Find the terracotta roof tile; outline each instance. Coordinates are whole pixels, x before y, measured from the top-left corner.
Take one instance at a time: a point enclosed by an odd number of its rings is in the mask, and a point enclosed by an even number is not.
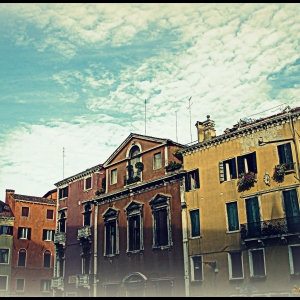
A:
[[[41,203],[48,204],[56,204],[57,200],[55,199],[53,199],[41,197],[30,196],[17,194],[13,194],[14,199],[19,200],[29,201]]]
[[[0,202],[0,204],[2,207],[2,211],[0,213],[0,217],[14,217],[14,216],[11,210],[9,205],[5,204],[4,202]]]

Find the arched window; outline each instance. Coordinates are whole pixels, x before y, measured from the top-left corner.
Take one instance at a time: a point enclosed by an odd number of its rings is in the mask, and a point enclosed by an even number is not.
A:
[[[60,214],[59,221],[59,232],[65,232],[66,215],[64,211],[63,210]]]
[[[85,205],[84,208],[83,216],[84,220],[83,219],[84,223],[84,226],[91,226],[91,212],[92,214],[91,204],[89,203]]]
[[[26,265],[26,250],[24,249],[20,249],[19,251],[18,262],[18,266],[21,267],[25,267]]]
[[[44,253],[44,268],[50,268],[51,254],[52,253],[48,250],[47,249]]]

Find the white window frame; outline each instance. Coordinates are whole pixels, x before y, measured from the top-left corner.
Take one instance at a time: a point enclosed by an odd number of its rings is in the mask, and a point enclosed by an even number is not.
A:
[[[8,275],[0,275],[0,277],[6,277],[6,286],[5,290],[1,290],[0,288],[0,291],[7,291],[8,289]]]
[[[84,179],[84,191],[88,191],[92,189],[93,185],[92,175],[88,175],[90,176],[86,176]],[[91,187],[90,188],[86,188],[86,180],[89,178],[91,178]]]
[[[119,254],[119,230],[118,221],[119,209],[109,208],[102,214],[102,216],[104,220],[104,257],[111,257],[118,256]],[[106,242],[107,238],[106,236],[107,232],[107,228],[106,224],[110,223],[111,222],[115,222],[115,226],[116,230],[115,234],[116,236],[115,241],[116,239],[115,252],[116,253],[111,254],[107,254],[106,251]]]
[[[54,209],[46,209],[46,221],[47,220],[54,220],[54,213],[55,213]],[[50,219],[51,218],[47,218],[48,214],[48,211],[53,211],[53,217]]]
[[[158,153],[154,153],[153,158],[153,170],[158,170],[162,168],[162,152],[156,152]],[[155,159],[156,155],[159,155],[160,153],[160,167],[156,167],[155,162],[156,160]]]
[[[237,169],[237,165],[236,158],[234,157],[229,157],[229,158],[219,161],[219,175],[220,183],[225,182],[231,181],[234,180],[238,178],[238,173],[237,175],[238,170]],[[230,171],[230,167],[228,164],[228,168],[225,162],[230,161],[230,160],[234,160],[235,173],[236,177],[235,178],[231,178],[231,174],[232,175]],[[226,181],[225,178],[225,172],[226,174]]]
[[[233,280],[244,279],[244,273],[243,256],[243,251],[231,251],[233,252],[228,252],[228,266],[229,276],[229,280]],[[241,257],[242,272],[243,276],[241,277],[232,277],[232,263],[231,254],[234,253],[240,253]]]
[[[226,233],[233,233],[240,232],[240,220],[239,216],[238,201],[236,200],[232,200],[234,201],[229,201],[225,203],[226,209],[225,208],[226,218],[226,223],[227,229]],[[232,203],[234,202],[238,203],[237,204],[238,221],[239,228],[236,230],[231,231],[229,230],[228,213],[227,208],[227,204]]]
[[[134,253],[143,253],[144,249],[143,238],[143,216],[142,212],[143,206],[145,204],[136,201],[132,201],[127,205],[125,206],[124,210],[126,214],[127,220],[127,247],[126,252],[127,254]],[[130,232],[129,231],[129,219],[135,216],[139,216],[140,218],[140,249],[136,250],[130,250],[129,247],[129,241],[130,237],[129,236]]]
[[[10,249],[8,248],[1,248],[0,250],[7,250],[8,251],[7,256],[7,262],[2,263],[0,262],[1,265],[9,265],[10,261]]]
[[[190,259],[191,275],[191,282],[199,282],[204,281],[203,263],[203,255],[192,255],[191,257],[190,255]],[[195,258],[196,257],[201,257],[201,270],[202,278],[199,280],[195,280],[195,276],[194,272],[195,268],[194,266],[194,262],[193,258]]]
[[[17,292],[21,292],[25,291],[25,278],[16,278],[16,290]],[[17,287],[17,281],[19,280],[23,280],[23,289],[22,290],[18,290]]]
[[[296,244],[292,245],[288,245],[288,252],[289,258],[290,274],[292,275],[297,274],[294,271],[293,257],[292,250],[291,248],[294,247],[300,247],[300,244]]]
[[[264,267],[264,273],[265,273],[264,277],[266,277],[267,276],[266,267],[265,253],[265,249],[263,248],[258,248],[254,249],[249,249],[248,251],[249,259],[250,275],[251,278],[255,278],[256,277],[253,272],[254,271],[253,268],[253,263],[252,252],[254,251],[261,250],[263,251]]]
[[[46,269],[50,269],[51,267],[52,254],[50,250],[48,249],[46,249],[43,254],[43,268]],[[50,262],[49,267],[45,267],[45,254],[48,250],[50,253]]]
[[[23,268],[21,267],[26,267],[27,263],[27,250],[23,248],[20,248],[18,252],[18,257],[17,266]],[[25,265],[23,266],[19,266],[19,255],[21,250],[25,250]]]
[[[52,241],[54,237],[54,233],[53,230],[47,229],[42,229],[46,231],[46,239],[43,240],[45,241]],[[50,240],[49,238],[50,236]]]
[[[68,198],[70,190],[69,192],[69,185],[67,184],[65,185],[63,185],[58,188],[58,196],[59,200],[63,200],[67,198]],[[68,196],[62,195],[64,196],[60,198],[60,191],[65,189],[66,187],[68,190]]]
[[[200,209],[198,208],[193,209],[189,210],[189,214],[190,228],[190,237],[188,238],[193,239],[197,239],[202,237],[201,232],[201,228],[200,213]],[[191,212],[194,211],[197,210],[199,211],[199,229],[200,235],[198,236],[192,236],[192,225]]]
[[[51,291],[51,280],[47,279],[41,279],[40,283],[42,288],[42,283],[48,282],[46,283],[48,283],[47,286],[49,285],[49,290],[47,290],[41,289],[42,294],[43,293],[46,293]]]
[[[28,234],[29,230],[28,229],[30,228],[26,227],[20,227],[22,228],[21,233],[22,233],[20,238],[19,239],[29,240],[28,239]]]
[[[61,227],[60,223],[61,224],[60,220],[64,220],[64,228],[65,226],[64,230],[65,229],[64,233],[66,233],[67,227],[67,209],[65,208],[66,209],[62,209],[58,211],[58,232],[63,232],[61,231]],[[61,216],[63,212],[65,215],[66,216],[62,218]]]
[[[86,203],[84,206],[84,209],[82,213],[83,218],[82,221],[83,226],[90,226],[91,228],[92,224],[92,205],[90,203]],[[90,225],[85,225],[85,215],[89,213],[90,215]],[[86,210],[86,207],[90,209],[88,210]]]
[[[117,183],[117,177],[118,173],[117,172],[117,168],[113,169],[110,171],[110,185],[118,184]],[[113,172],[115,172],[116,173],[115,178],[115,182],[113,182]]]

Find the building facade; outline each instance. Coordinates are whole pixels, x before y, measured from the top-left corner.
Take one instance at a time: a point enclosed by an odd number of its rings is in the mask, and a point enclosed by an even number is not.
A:
[[[10,295],[11,270],[11,266],[13,245],[13,235],[14,221],[14,217],[9,205],[5,204],[4,202],[0,201],[0,296],[6,296]]]
[[[52,199],[16,194],[14,190],[6,189],[6,204],[9,205],[15,218],[14,220],[13,241],[11,265],[10,296],[52,296],[52,292],[50,287],[51,279],[53,275],[54,257],[54,249],[53,242],[56,220],[55,221],[56,211],[56,199]]]
[[[231,129],[227,129],[223,135],[215,136],[214,123],[208,115],[206,121],[196,123],[199,142],[182,150],[184,166],[190,180],[185,195],[187,207],[187,214],[190,296],[291,296],[294,286],[299,287],[300,271],[300,234],[299,189],[300,183],[299,168],[300,108],[294,108],[263,119],[247,121],[241,121]]]
[[[62,180],[56,183],[58,199],[57,204],[57,222],[56,231],[54,239],[55,251],[55,267],[51,285],[54,291],[54,296],[93,296],[94,275],[89,275],[94,273],[94,232],[95,228],[94,223],[94,212],[93,207],[90,203],[82,204],[86,200],[95,197],[97,192],[97,194],[102,192],[105,184],[102,179],[106,176],[102,165],[100,164]]]
[[[94,272],[97,283],[94,287],[96,296],[185,296],[185,276],[189,270],[184,268],[184,255],[187,255],[187,242],[185,249],[183,245],[182,208],[185,204],[184,199],[184,190],[185,172],[182,167],[182,162],[176,155],[176,150],[184,146],[167,139],[163,139],[131,133],[125,140],[107,160],[104,164],[106,172],[106,186],[105,193],[88,200],[82,204],[92,203],[95,207],[95,221],[97,225],[95,233]]]

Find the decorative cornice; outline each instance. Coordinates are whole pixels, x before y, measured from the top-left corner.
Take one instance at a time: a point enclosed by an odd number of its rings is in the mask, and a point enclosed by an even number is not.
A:
[[[204,150],[213,146],[215,146],[240,137],[252,134],[259,131],[265,130],[269,128],[290,122],[290,117],[295,121],[299,119],[300,113],[300,109],[297,109],[293,112],[287,113],[283,113],[278,115],[267,117],[260,121],[259,120],[249,124],[244,125],[238,128],[234,131],[217,136],[208,141],[196,143],[180,151],[183,156],[189,155],[195,152],[199,151]]]
[[[104,165],[101,164],[97,165],[79,173],[75,175],[69,177],[58,182],[54,184],[55,186],[60,187],[60,186],[68,184],[75,181],[79,179],[81,179],[88,175],[90,175],[99,171],[103,170],[103,166]]]

